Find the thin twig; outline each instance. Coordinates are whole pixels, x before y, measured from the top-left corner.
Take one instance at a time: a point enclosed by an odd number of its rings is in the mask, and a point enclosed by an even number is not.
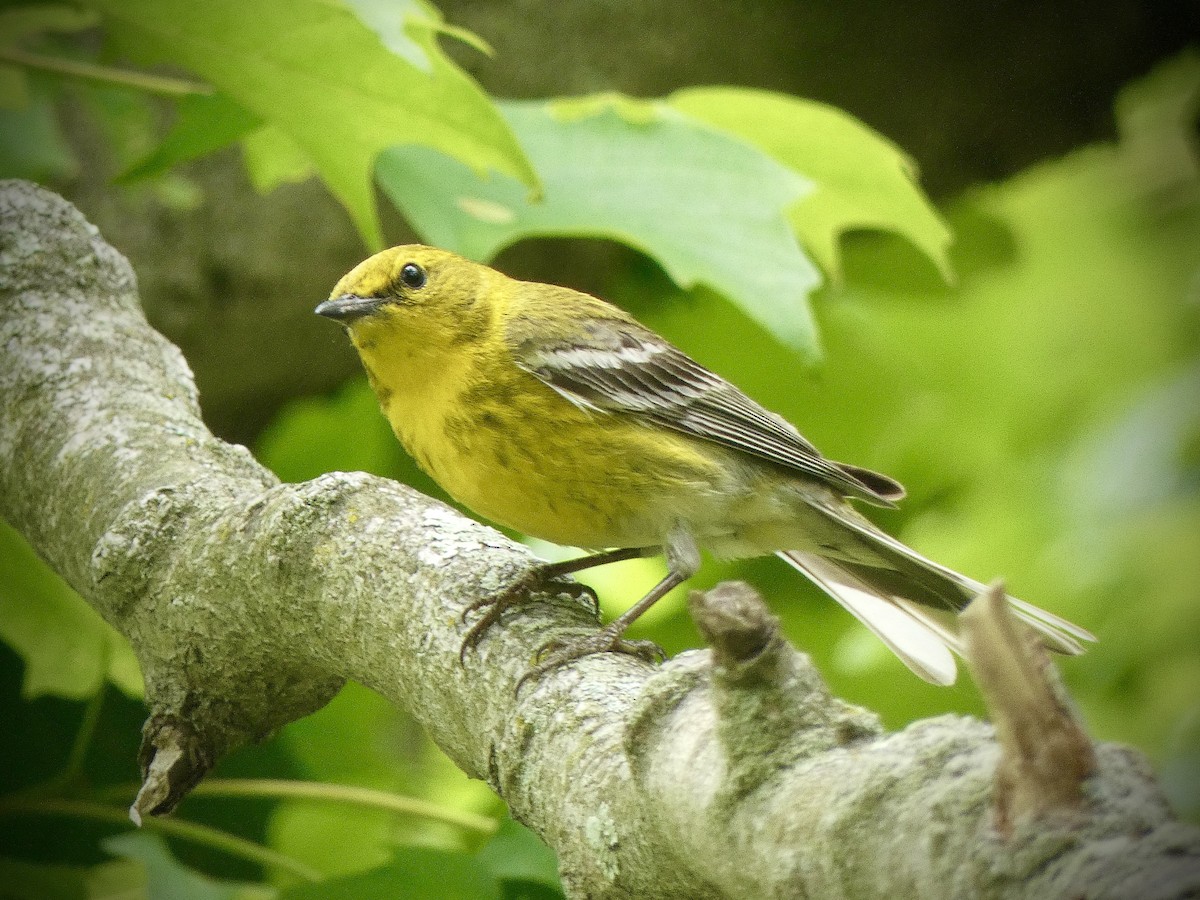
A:
[[[283,871],[309,882],[320,882],[324,876],[320,872],[297,860],[257,843],[202,824],[174,819],[149,818],[144,821],[144,827],[171,837],[187,840],[214,848],[257,864]],[[61,816],[94,820],[132,827],[127,813],[123,810],[92,802],[50,798],[40,799],[20,799],[8,798],[0,803],[0,816],[23,815]]]
[[[148,92],[170,96],[211,95],[215,90],[209,85],[176,78],[103,66],[91,63],[60,57],[31,53],[12,46],[0,48],[0,62],[6,62],[33,69],[109,84],[131,87]]]
[[[498,824],[493,818],[464,811],[447,808],[422,800],[372,788],[339,784],[278,779],[210,779],[200,783],[189,793],[194,796],[285,798],[356,805],[440,821],[489,836],[497,832]],[[137,792],[138,785],[122,785],[104,791],[97,795],[102,799],[122,800]]]
[[[88,701],[65,767],[55,780],[60,784],[68,784],[79,775],[99,722],[104,700],[105,684],[101,685]],[[105,666],[109,653],[105,652]]]

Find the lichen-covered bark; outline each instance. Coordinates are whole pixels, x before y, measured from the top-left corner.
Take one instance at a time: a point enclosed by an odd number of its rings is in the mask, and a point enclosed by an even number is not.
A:
[[[396,483],[360,474],[333,473],[303,484],[281,485],[243,450],[212,438],[201,422],[186,362],[141,318],[130,268],[67,203],[33,185],[6,181],[0,189],[0,514],[133,644],[146,674],[149,709],[143,759],[147,781],[134,811],[143,815],[170,809],[221,753],[319,707],[350,677],[407,707],[465,772],[486,780],[558,851],[568,891],[579,897],[1183,896],[1200,888],[1196,832],[1173,822],[1143,762],[1129,751],[1103,746],[1078,808],[1018,815],[997,831],[992,800],[999,748],[988,725],[949,716],[884,735],[873,716],[830,697],[809,662],[787,645],[755,602],[713,596],[697,613],[716,650],[685,654],[657,669],[608,653],[578,662],[514,692],[534,648],[549,638],[595,627],[580,604],[552,597],[506,617],[460,665],[461,612],[470,601],[505,584],[531,563],[526,553],[497,534]]]

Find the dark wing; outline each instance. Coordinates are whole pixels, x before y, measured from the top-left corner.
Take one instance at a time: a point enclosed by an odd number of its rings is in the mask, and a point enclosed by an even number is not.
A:
[[[828,460],[787,421],[762,407],[726,380],[708,370],[648,330],[628,320],[590,319],[577,323],[570,341],[546,344],[542,332],[531,329],[511,342],[518,364],[576,405],[586,409],[621,413],[738,450],[838,488],[845,494],[887,505],[904,495],[900,485],[883,475]]]

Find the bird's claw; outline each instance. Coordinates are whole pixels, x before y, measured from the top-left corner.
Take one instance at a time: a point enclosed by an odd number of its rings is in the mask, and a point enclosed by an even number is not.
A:
[[[660,646],[649,640],[628,640],[606,629],[596,633],[572,639],[556,639],[547,642],[540,647],[534,657],[535,664],[517,682],[517,692],[528,680],[536,680],[545,674],[566,664],[598,653],[613,652],[631,655],[651,664],[664,662],[666,655]]]
[[[547,589],[557,576],[544,572],[545,566],[529,570],[518,579],[502,590],[476,599],[466,606],[460,615],[460,623],[465,624],[470,614],[482,610],[482,614],[468,629],[460,647],[460,663],[465,664],[466,653],[478,645],[486,631],[499,621],[504,612],[511,608],[529,602],[531,593]],[[574,599],[587,599],[594,615],[599,616],[599,601],[596,592],[587,585],[574,581],[561,581],[553,585],[556,593],[565,594]]]
[[[559,593],[564,593],[576,600],[587,600],[592,615],[598,618],[600,614],[600,605],[598,595],[594,589],[584,583],[572,580],[572,581],[562,583]]]

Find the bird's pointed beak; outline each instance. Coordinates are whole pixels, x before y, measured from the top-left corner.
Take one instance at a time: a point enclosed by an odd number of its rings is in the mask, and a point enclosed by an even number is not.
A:
[[[371,297],[363,297],[348,294],[329,299],[319,304],[314,310],[315,314],[346,323],[376,311],[382,302],[379,298]]]

